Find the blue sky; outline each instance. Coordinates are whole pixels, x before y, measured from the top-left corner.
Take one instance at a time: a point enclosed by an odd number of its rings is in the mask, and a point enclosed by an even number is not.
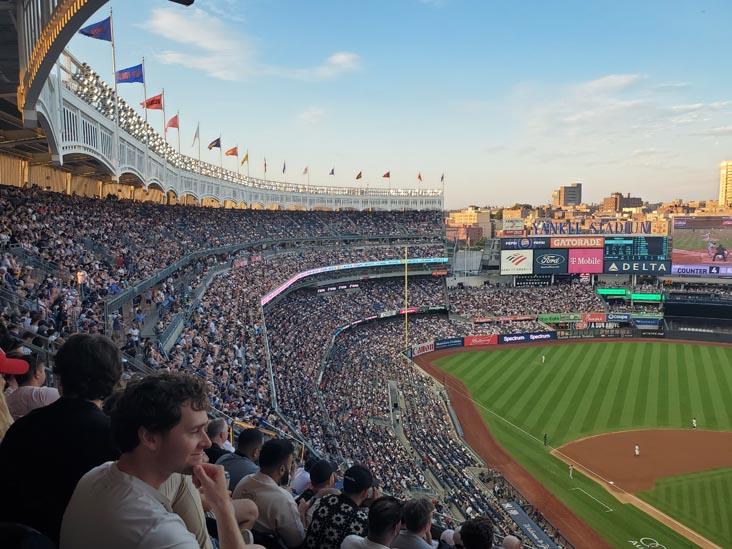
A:
[[[224,149],[238,145],[241,156],[249,149],[251,175],[263,177],[263,158],[267,158],[269,179],[306,183],[303,168],[308,165],[311,184],[388,187],[382,175],[390,170],[392,187],[418,187],[417,173],[422,173],[423,187],[440,188],[440,174],[445,173],[446,207],[549,203],[553,188],[582,181],[585,201],[598,201],[616,190],[652,201],[718,198],[719,162],[732,158],[732,71],[727,66],[732,52],[728,21],[732,20],[732,2],[668,0],[598,1],[551,0],[198,0],[189,8],[161,0],[112,0],[118,69],[136,64],[145,56],[148,97],[165,88],[167,117],[180,110],[182,152],[197,157],[198,148],[191,145],[197,122],[201,122],[202,159],[219,164],[218,151],[208,152],[206,145],[221,134]],[[70,44],[71,52],[113,83],[109,44],[77,35]],[[141,84],[119,85],[120,94],[133,105],[143,100]],[[150,121],[162,130],[162,114],[151,110]],[[93,22],[107,16],[108,6],[89,19]],[[224,166],[236,170],[236,160],[225,157]],[[175,129],[168,138],[176,144]]]

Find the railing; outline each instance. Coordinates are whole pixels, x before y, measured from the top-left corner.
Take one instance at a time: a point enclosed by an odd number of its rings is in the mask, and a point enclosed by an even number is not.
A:
[[[442,189],[378,189],[346,187],[335,187],[282,182],[246,176],[233,171],[180,154],[124,101],[116,96],[113,89],[107,84],[86,63],[81,63],[66,50],[63,55],[65,61],[59,65],[66,75],[64,82],[67,88],[111,122],[117,122],[120,129],[147,146],[150,152],[164,159],[166,166],[182,169],[194,175],[203,175],[252,189],[259,189],[279,192],[339,196],[397,198],[440,198],[444,195]],[[128,152],[120,142],[120,152]],[[120,159],[120,164],[128,164],[124,159]],[[136,166],[139,171],[143,166]]]

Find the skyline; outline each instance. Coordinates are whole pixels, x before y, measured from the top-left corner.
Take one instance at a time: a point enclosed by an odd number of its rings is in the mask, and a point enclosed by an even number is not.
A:
[[[117,70],[136,65],[144,55],[148,98],[165,90],[167,119],[180,110],[181,152],[197,158],[199,148],[190,146],[200,121],[201,159],[219,165],[219,151],[207,151],[207,145],[221,134],[222,151],[238,146],[239,162],[248,150],[251,176],[262,177],[265,156],[268,179],[293,182],[311,184],[388,188],[384,173],[391,172],[391,187],[416,188],[422,175],[421,188],[441,188],[440,175],[445,174],[445,209],[457,209],[471,204],[509,206],[516,202],[551,203],[551,191],[574,182],[582,182],[584,202],[598,202],[615,191],[657,202],[718,198],[719,163],[732,157],[732,104],[730,75],[716,65],[730,50],[722,21],[732,14],[732,6],[713,0],[701,6],[686,2],[643,2],[615,2],[611,11],[570,0],[559,4],[426,0],[372,1],[366,7],[331,1],[308,5],[282,0],[198,0],[189,8],[162,1],[113,0]],[[88,63],[110,86],[113,82],[109,44],[77,35],[68,47],[80,61]],[[144,97],[141,84],[119,84],[120,96],[136,108]],[[162,134],[162,113],[153,110],[147,115],[154,128]],[[90,24],[108,16],[107,6],[88,19]],[[236,171],[237,159],[224,156],[224,167]],[[168,142],[178,145],[174,129]]]

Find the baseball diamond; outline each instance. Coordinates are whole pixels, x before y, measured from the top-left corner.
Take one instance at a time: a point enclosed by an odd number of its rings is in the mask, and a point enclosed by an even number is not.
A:
[[[732,347],[660,342],[604,342],[525,346],[478,352],[450,349],[417,357],[416,362],[446,384],[471,446],[486,459],[504,463],[504,475],[526,493],[537,481],[613,546],[621,547],[646,535],[668,547],[719,546],[732,547],[729,529],[715,527],[725,515],[729,499],[722,483],[716,490],[704,490],[710,474],[724,475],[732,465],[732,407],[727,400],[732,384]],[[687,527],[707,538],[684,535],[654,519],[638,508],[614,496],[623,490],[632,493],[644,491],[639,497],[650,505],[657,504],[683,532]],[[705,511],[690,512],[690,503],[679,503],[679,495],[668,495],[675,488],[703,495]],[[542,511],[561,528],[574,528],[571,519],[562,525],[563,506],[548,498]],[[566,461],[575,465],[573,479],[568,479]],[[639,457],[632,457],[635,443],[643,449]],[[694,416],[701,430],[691,430]],[[509,454],[503,461],[498,455],[503,450]],[[479,424],[477,408],[485,423]],[[547,447],[542,441],[547,433]],[[494,449],[488,439],[495,439]]]

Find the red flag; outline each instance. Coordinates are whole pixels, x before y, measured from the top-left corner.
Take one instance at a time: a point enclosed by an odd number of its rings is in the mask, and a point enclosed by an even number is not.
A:
[[[355,179],[357,180],[362,178],[362,172],[360,171],[357,175]]]
[[[418,173],[418,179],[421,183],[422,182],[422,178],[421,173],[422,172]]]
[[[148,109],[159,110],[163,110],[163,93],[150,98],[145,101],[141,102],[141,106]]]
[[[385,178],[389,178],[390,180],[390,171],[387,172],[381,177]]]
[[[226,151],[225,154],[227,156],[234,156],[238,157],[238,146],[236,146]]]
[[[171,118],[170,119],[166,124],[165,129],[174,128],[178,129],[179,127],[179,118],[177,113],[176,115]]]

